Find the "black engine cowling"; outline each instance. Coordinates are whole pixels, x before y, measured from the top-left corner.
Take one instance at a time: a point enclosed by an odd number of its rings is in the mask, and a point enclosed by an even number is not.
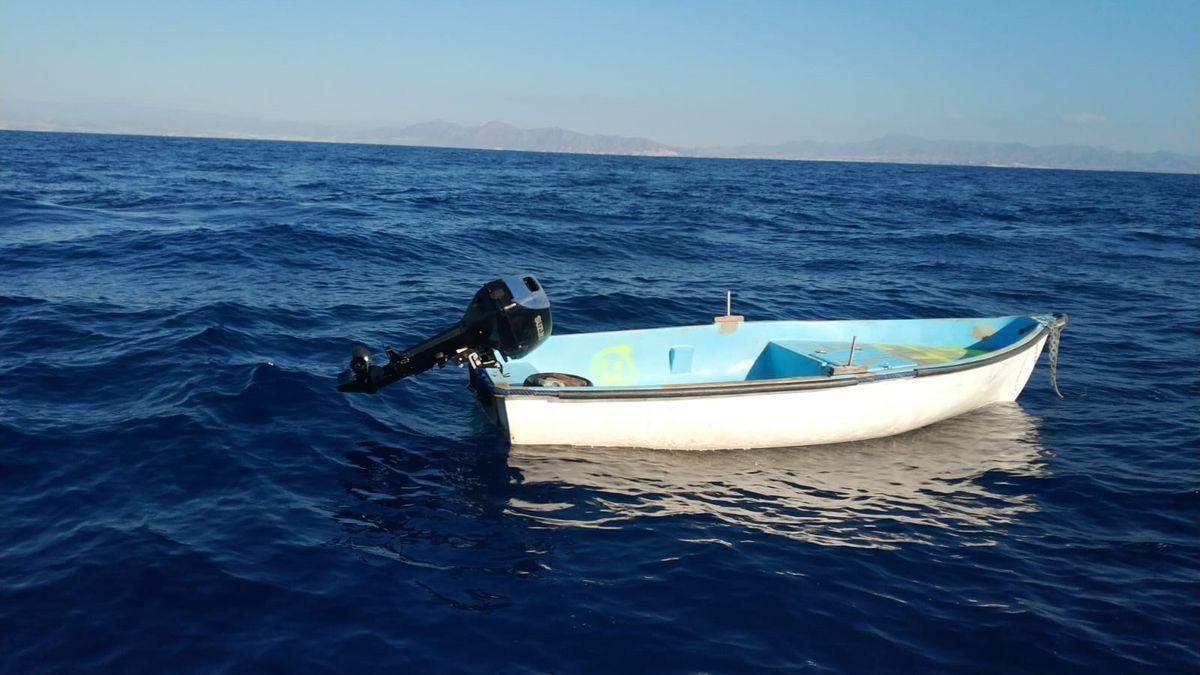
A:
[[[552,325],[549,299],[536,279],[531,274],[502,278],[487,283],[474,295],[463,317],[458,323],[423,343],[402,352],[387,348],[388,362],[381,366],[372,364],[370,352],[360,345],[353,347],[349,369],[339,374],[339,391],[373,393],[397,380],[443,365],[448,361],[478,367],[496,364],[497,353],[501,358],[519,358],[529,353],[551,335]]]

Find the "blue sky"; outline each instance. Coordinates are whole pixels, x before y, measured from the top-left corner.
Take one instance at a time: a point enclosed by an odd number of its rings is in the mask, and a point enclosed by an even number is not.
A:
[[[1131,150],[1169,150],[1200,154],[1200,1],[1058,2],[515,2],[511,3],[287,2],[122,2],[35,2],[0,0],[0,97],[55,102],[111,102],[347,126],[406,124],[438,118],[470,124],[499,119],[526,127],[555,125],[586,132],[642,135],[677,145],[711,145],[808,139],[846,142],[897,132],[937,138],[1019,141],[1033,144],[1084,143]]]

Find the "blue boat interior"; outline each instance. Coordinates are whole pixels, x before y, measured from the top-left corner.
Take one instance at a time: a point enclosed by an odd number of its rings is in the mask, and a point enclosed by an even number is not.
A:
[[[742,322],[731,331],[723,332],[720,324],[578,334],[553,335],[526,357],[505,362],[503,372],[493,368],[486,373],[500,387],[521,387],[528,376],[538,373],[565,373],[585,377],[596,387],[631,388],[814,377],[825,378],[851,373],[887,373],[974,360],[1016,344],[1028,337],[1045,317],[1009,316],[992,318],[911,320]]]

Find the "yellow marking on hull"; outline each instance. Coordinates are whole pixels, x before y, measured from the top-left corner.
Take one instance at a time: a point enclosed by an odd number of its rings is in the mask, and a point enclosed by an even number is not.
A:
[[[636,364],[632,356],[632,348],[628,345],[616,345],[599,350],[593,356],[589,364],[590,378],[597,386],[620,386],[633,384],[636,378]]]
[[[942,363],[978,356],[988,353],[988,350],[955,346],[914,345],[904,344],[873,344],[872,347],[890,355],[910,360],[922,365]]]

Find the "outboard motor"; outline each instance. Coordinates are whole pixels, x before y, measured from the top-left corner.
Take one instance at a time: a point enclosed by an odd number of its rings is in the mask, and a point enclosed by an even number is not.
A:
[[[436,336],[403,352],[387,347],[388,362],[382,366],[372,364],[370,352],[360,344],[353,348],[349,368],[339,374],[339,391],[373,393],[397,380],[422,372],[450,361],[459,365],[468,364],[473,368],[496,366],[497,353],[504,358],[519,358],[529,353],[551,335],[552,325],[549,299],[538,282],[531,274],[493,280],[476,292],[461,321]]]

